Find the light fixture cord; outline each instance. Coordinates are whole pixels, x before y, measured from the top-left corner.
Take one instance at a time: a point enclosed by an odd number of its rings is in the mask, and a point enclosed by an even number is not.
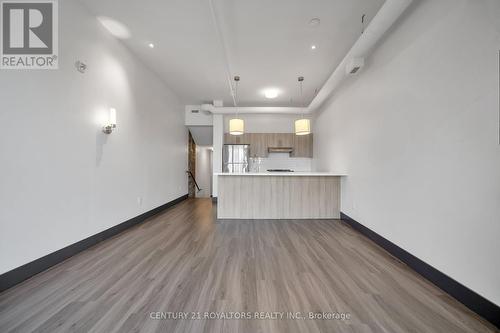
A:
[[[236,109],[236,111],[235,113],[237,118],[239,110],[238,109],[238,87],[240,78],[239,76],[235,76],[234,79],[235,83],[234,100],[234,105]]]
[[[299,77],[298,79],[299,83],[300,94],[301,108],[304,109],[304,105],[303,90],[303,83],[304,79],[303,77]],[[302,113],[302,117],[304,120],[305,116],[305,114],[303,111]]]
[[[235,102],[236,112],[238,115],[238,89],[239,81],[236,81],[235,88]]]
[[[302,109],[304,105],[303,90],[303,81],[300,81],[300,87],[301,103],[301,104]],[[302,112],[302,118],[304,118],[304,112]]]

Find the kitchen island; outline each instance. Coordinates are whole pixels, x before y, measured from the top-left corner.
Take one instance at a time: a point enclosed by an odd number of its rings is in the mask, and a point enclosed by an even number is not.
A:
[[[340,218],[340,180],[343,175],[320,172],[264,172],[260,173],[216,173],[218,180],[217,215],[218,219],[321,219]]]

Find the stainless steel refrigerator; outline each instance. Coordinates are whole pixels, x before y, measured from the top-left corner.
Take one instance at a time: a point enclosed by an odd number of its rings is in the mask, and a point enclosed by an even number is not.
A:
[[[226,173],[238,173],[249,172],[249,166],[250,146],[248,145],[224,144],[223,149],[223,166],[222,171]]]

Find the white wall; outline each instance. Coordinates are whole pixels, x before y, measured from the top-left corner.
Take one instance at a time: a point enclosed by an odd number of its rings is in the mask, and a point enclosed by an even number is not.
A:
[[[202,190],[196,193],[196,197],[210,197],[212,192],[212,147],[208,146],[202,146],[196,145],[196,171],[195,175],[197,183]]]
[[[213,126],[213,116],[210,112],[202,111],[200,105],[186,105],[184,109],[185,109],[185,126]],[[199,111],[196,113],[192,111]]]
[[[495,303],[500,305],[500,260],[498,254],[500,230],[500,174],[498,57],[500,46],[500,3],[496,0],[423,0],[416,2],[369,60],[368,66],[356,77],[349,80],[323,109],[314,123],[316,164],[319,169],[349,174],[342,186],[342,211],[411,253]]]
[[[0,274],[95,234],[188,193],[185,173],[187,162],[187,132],[184,126],[184,108],[161,80],[141,63],[119,42],[109,35],[91,15],[75,1],[59,1],[60,39],[60,69],[55,71],[0,71]],[[110,106],[117,108],[118,128],[110,136],[101,132],[101,121]],[[77,72],[72,64],[79,59],[87,62],[88,70],[84,75]]]
[[[290,154],[286,153],[269,153],[267,158],[261,158],[260,167],[260,171],[264,172],[269,169],[289,169],[293,170],[297,172],[308,172],[312,170],[312,158],[298,158],[290,157]],[[251,171],[256,171],[256,168],[251,168]]]
[[[220,173],[222,170],[222,151],[224,135],[224,119],[223,115],[219,114],[213,114],[213,146],[212,163],[213,167],[212,169],[213,173]],[[213,175],[212,188],[212,193],[213,197],[217,197],[217,193],[218,186],[217,179],[218,175]]]

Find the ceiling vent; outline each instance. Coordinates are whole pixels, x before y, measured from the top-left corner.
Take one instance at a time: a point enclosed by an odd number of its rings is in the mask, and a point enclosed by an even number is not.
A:
[[[346,74],[351,75],[353,75],[357,73],[364,65],[364,58],[353,58],[351,59],[350,59],[346,66]]]

